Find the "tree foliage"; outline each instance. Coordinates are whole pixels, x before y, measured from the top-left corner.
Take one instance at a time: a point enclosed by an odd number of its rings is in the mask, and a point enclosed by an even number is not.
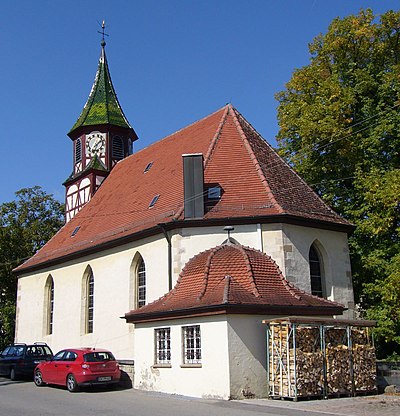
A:
[[[399,247],[400,235],[400,67],[400,12],[389,11],[380,16],[375,16],[371,10],[361,10],[359,14],[333,20],[326,34],[318,35],[309,46],[310,64],[295,71],[284,91],[277,94],[280,130],[278,136],[280,152],[321,196],[330,205],[355,224],[356,230],[350,240],[356,299],[365,311],[365,316],[379,320],[377,333],[384,341],[400,343],[400,324],[398,311],[400,307]]]
[[[15,306],[17,287],[16,277],[11,271],[26,259],[30,257],[38,250],[57,232],[64,222],[64,212],[63,205],[54,199],[52,195],[46,194],[40,187],[22,189],[16,192],[16,199],[11,202],[0,204],[0,348],[13,340],[15,319]]]

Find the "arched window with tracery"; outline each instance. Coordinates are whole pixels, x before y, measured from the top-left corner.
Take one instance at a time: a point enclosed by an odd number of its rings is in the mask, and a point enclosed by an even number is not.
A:
[[[311,286],[311,293],[316,296],[320,297],[324,297],[323,288],[323,278],[322,274],[323,272],[322,261],[321,256],[318,250],[314,244],[310,246],[309,255],[310,278]]]
[[[137,284],[136,285],[137,307],[141,307],[145,305],[146,303],[146,270],[145,263],[142,257],[140,257],[137,268],[136,277]]]
[[[83,282],[83,292],[84,290],[83,298],[84,328],[84,332],[88,334],[89,333],[93,333],[94,321],[94,275],[92,270],[89,265],[84,275]]]
[[[49,275],[46,282],[45,289],[45,310],[46,318],[45,331],[46,335],[50,335],[53,333],[54,315],[54,281],[51,275]]]

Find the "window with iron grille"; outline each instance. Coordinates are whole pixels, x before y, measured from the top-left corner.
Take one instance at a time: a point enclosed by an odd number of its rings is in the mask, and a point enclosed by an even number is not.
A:
[[[158,329],[155,329],[155,364],[171,364],[171,347],[170,332],[170,328],[162,328]]]
[[[201,364],[201,342],[200,325],[196,325],[194,326],[188,326],[182,327],[183,347],[183,364]]]
[[[145,263],[143,259],[141,258],[138,266],[137,273],[137,305],[139,308],[145,305],[146,303],[146,276]]]
[[[93,333],[94,310],[94,278],[93,273],[90,269],[90,273],[87,280],[87,307],[86,328],[86,333]]]
[[[322,280],[321,266],[321,262],[320,257],[316,249],[313,244],[310,248],[309,255],[310,278],[311,284],[311,294],[319,297],[323,297]]]

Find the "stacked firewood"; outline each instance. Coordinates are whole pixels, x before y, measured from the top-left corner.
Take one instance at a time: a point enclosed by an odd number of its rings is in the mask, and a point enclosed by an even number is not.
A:
[[[375,350],[373,346],[367,345],[353,345],[353,367],[354,375],[355,391],[372,391],[376,389],[376,363]]]
[[[323,356],[322,352],[304,352],[299,349],[296,353],[296,371],[297,393],[300,396],[317,396],[323,394]]]
[[[375,367],[375,355],[374,348],[370,343],[366,328],[353,328],[348,332],[346,328],[338,327],[328,327],[323,333],[317,326],[297,326],[295,338],[289,335],[290,326],[281,325],[274,328],[274,336],[270,339],[270,351],[274,350],[274,355],[270,359],[270,386],[275,394],[283,397],[306,396],[319,396],[324,394],[324,384],[327,389],[325,394],[332,395],[350,394],[360,391],[374,391],[376,382]],[[351,333],[351,343],[348,342],[348,333]],[[321,346],[325,344],[325,351],[321,351]],[[324,378],[324,355],[326,365]],[[324,337],[322,344],[321,340],[322,333]]]
[[[327,384],[328,394],[341,394],[350,393],[352,390],[352,383],[350,371],[350,358],[348,346],[342,344],[334,345],[328,344],[326,350],[327,378]]]

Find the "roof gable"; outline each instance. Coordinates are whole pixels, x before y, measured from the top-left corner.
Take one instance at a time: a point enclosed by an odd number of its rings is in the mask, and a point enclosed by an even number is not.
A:
[[[88,204],[70,221],[35,255],[15,270],[19,271],[43,267],[50,262],[61,262],[69,258],[108,246],[122,244],[130,238],[134,239],[146,233],[160,233],[159,223],[182,227],[188,222],[184,218],[182,155],[193,153],[205,154],[204,163],[205,188],[217,184],[222,188],[222,198],[207,208],[203,219],[196,222],[200,226],[206,221],[247,221],[251,219],[260,222],[269,220],[281,222],[290,217],[309,220],[348,229],[349,223],[333,212],[291,169],[230,104],[214,113],[126,158],[116,165]],[[157,194],[159,199],[151,208],[150,203]],[[73,230],[79,225],[79,232],[72,237]],[[151,168],[146,171],[146,166],[152,162]]]

